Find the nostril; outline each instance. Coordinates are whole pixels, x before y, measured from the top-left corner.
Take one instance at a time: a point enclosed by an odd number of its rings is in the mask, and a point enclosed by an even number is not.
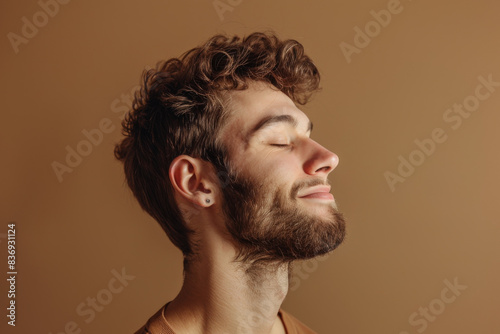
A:
[[[333,168],[329,166],[322,166],[324,167],[320,167],[317,171],[316,169],[316,172],[323,172],[321,171],[327,172],[331,170]]]

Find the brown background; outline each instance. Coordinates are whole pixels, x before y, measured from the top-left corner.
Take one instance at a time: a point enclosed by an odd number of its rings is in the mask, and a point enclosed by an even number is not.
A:
[[[496,1],[448,1],[401,0],[402,11],[348,63],[339,46],[342,41],[353,45],[355,26],[362,27],[373,19],[369,11],[387,9],[387,1],[279,1],[221,0],[234,8],[220,19],[211,1],[72,1],[59,7],[59,12],[15,53],[7,35],[9,31],[21,35],[23,15],[33,22],[33,15],[42,9],[36,1],[5,0],[0,4],[2,117],[0,133],[1,156],[0,243],[4,255],[8,221],[17,222],[17,327],[6,326],[7,286],[2,278],[0,330],[10,333],[61,333],[68,322],[74,321],[83,333],[131,333],[164,303],[174,297],[181,284],[181,256],[152,219],[141,211],[125,184],[121,165],[112,158],[113,144],[120,139],[119,118],[110,105],[137,85],[141,71],[162,59],[177,56],[216,33],[245,34],[258,30],[274,29],[281,37],[299,39],[321,71],[323,90],[304,110],[316,125],[312,137],[339,155],[341,164],[330,176],[334,194],[348,221],[348,240],[325,261],[299,268],[312,268],[288,296],[283,307],[320,333],[348,333],[413,334],[423,327],[411,325],[408,318],[421,307],[438,306],[445,279],[468,287],[427,326],[424,333],[499,333],[499,195],[500,87],[455,131],[443,119],[444,111],[474,93],[480,75],[500,82],[500,4]],[[385,171],[397,172],[400,154],[406,158],[417,148],[413,140],[429,138],[434,128],[442,128],[448,137],[404,183],[397,183],[393,193],[384,178]],[[71,173],[65,173],[59,183],[51,165],[54,161],[64,163],[67,144],[74,149],[85,138],[81,131],[94,129],[107,117],[115,127]],[[123,269],[135,278],[89,323],[75,311],[78,305],[107,287],[114,269]]]

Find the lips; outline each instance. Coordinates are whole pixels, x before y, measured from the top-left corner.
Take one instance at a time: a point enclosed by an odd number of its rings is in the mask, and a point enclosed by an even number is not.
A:
[[[333,200],[334,198],[332,194],[331,193],[323,192],[317,192],[319,193],[315,193],[308,195],[300,197],[301,198],[311,198],[324,199],[328,199]]]
[[[324,199],[328,199],[333,200],[334,198],[332,194],[330,192],[331,187],[329,186],[317,186],[309,189],[297,197],[302,198],[311,198]]]

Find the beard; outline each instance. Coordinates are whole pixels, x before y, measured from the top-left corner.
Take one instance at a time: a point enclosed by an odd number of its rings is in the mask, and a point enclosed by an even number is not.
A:
[[[224,174],[228,176],[222,185],[223,199],[222,207],[226,227],[238,250],[235,261],[254,265],[272,263],[277,264],[290,263],[295,260],[303,260],[326,254],[337,248],[343,241],[346,233],[345,228],[345,221],[342,213],[338,211],[334,203],[305,203],[301,205],[300,201],[309,202],[296,197],[297,193],[302,189],[311,187],[319,184],[324,185],[324,180],[314,179],[295,183],[289,192],[267,180],[258,181],[249,177],[239,175],[226,169]]]

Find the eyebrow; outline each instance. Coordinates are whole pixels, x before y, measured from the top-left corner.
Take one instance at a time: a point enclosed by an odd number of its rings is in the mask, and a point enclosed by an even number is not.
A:
[[[283,114],[281,115],[271,115],[263,118],[249,131],[245,137],[247,141],[258,131],[273,124],[278,123],[287,123],[291,125],[297,129],[298,123],[296,118],[288,114]],[[309,119],[308,127],[306,132],[312,131],[313,125]]]

